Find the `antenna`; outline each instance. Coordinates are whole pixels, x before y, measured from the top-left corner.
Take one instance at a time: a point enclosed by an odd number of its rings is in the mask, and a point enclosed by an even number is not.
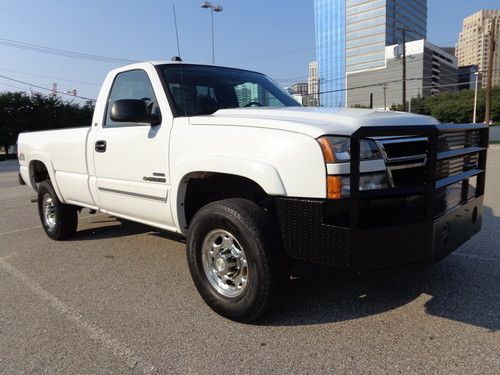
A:
[[[177,47],[178,52],[178,56],[181,57],[180,46],[178,32],[177,22],[176,17],[175,5],[172,5],[173,11],[174,22],[176,35]]]

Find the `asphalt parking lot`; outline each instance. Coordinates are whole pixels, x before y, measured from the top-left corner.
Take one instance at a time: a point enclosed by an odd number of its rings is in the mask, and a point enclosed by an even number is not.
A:
[[[282,305],[258,325],[243,325],[226,320],[213,313],[199,297],[190,279],[182,241],[155,229],[105,216],[81,214],[77,237],[67,242],[54,242],[45,235],[40,225],[31,189],[17,184],[16,164],[12,162],[0,162],[0,374],[36,373],[181,373],[185,374],[214,373],[310,373],[499,374],[500,368],[500,146],[492,146],[489,154],[485,213],[482,232],[440,263],[424,271],[409,274],[357,276],[316,269],[294,281]]]

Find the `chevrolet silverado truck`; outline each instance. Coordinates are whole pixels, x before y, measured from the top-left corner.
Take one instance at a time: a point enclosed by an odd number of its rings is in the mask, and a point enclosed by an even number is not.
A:
[[[181,234],[186,237],[188,265],[195,285],[204,300],[216,312],[235,321],[249,322],[258,318],[283,295],[290,277],[289,268],[294,261],[317,263],[359,272],[429,264],[443,258],[480,230],[483,208],[488,128],[481,124],[442,124],[432,117],[404,113],[364,109],[304,108],[265,75],[245,70],[214,66],[189,64],[177,61],[137,63],[113,70],[106,77],[97,99],[92,123],[89,127],[19,134],[18,145],[21,177],[37,191],[39,216],[46,234],[54,240],[64,240],[76,234],[79,210],[86,208]]]

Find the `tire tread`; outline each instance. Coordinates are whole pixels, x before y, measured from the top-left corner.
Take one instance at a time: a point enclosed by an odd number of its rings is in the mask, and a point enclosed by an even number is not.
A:
[[[215,301],[212,295],[203,290],[197,277],[193,274],[193,279],[200,293],[210,307],[220,314],[236,321],[249,323],[256,320],[263,316],[268,310],[278,302],[283,295],[283,291],[286,287],[287,272],[287,260],[282,251],[277,229],[268,213],[256,204],[248,200],[239,198],[232,198],[209,203],[200,209],[195,215],[191,223],[187,241],[188,251],[188,260],[191,272],[196,272],[196,259],[190,252],[199,250],[193,249],[194,243],[200,241],[195,232],[198,228],[199,221],[215,213],[225,212],[229,216],[235,219],[243,226],[250,237],[258,244],[259,254],[262,259],[262,265],[267,278],[266,282],[259,284],[258,300],[252,302],[252,306],[236,313],[225,311],[219,305],[221,301]]]
[[[74,236],[76,232],[78,224],[78,216],[77,207],[75,206],[62,203],[57,196],[50,180],[47,180],[40,183],[38,190],[38,205],[40,218],[45,231],[49,237],[55,240],[65,240]],[[41,209],[43,197],[47,191],[55,203],[56,209],[58,212],[58,221],[54,231],[50,231],[45,225],[43,218],[43,214]]]

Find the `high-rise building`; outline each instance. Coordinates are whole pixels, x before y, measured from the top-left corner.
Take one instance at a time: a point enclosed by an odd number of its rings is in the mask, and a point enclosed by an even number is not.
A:
[[[343,106],[345,102],[346,73],[361,71],[366,69],[381,68],[385,66],[385,47],[392,44],[399,43],[403,40],[403,28],[407,42],[426,38],[427,24],[427,0],[315,0],[316,49],[318,62],[318,76],[320,85],[321,101],[321,106]]]
[[[407,100],[419,96],[429,96],[440,93],[456,91],[459,74],[457,60],[453,55],[423,39],[406,43],[407,59],[407,68],[406,75],[407,79],[406,88]],[[394,105],[402,105],[402,64],[401,57],[398,52],[398,44],[385,47],[384,68],[375,68],[349,73],[347,77],[347,106],[368,106],[370,102],[370,97],[373,96],[373,107],[379,109],[386,109]]]
[[[477,65],[481,73],[481,81],[484,88],[487,81],[487,70],[488,57],[491,47],[492,42],[489,35],[492,25],[493,17],[496,21],[496,44],[497,46],[494,59],[492,81],[494,85],[500,84],[500,10],[482,10],[464,19],[462,32],[460,32],[458,42],[456,46],[456,54],[459,66]]]
[[[315,18],[316,46],[316,54],[318,65],[318,73],[320,97],[320,102],[321,106],[334,107],[344,106],[345,86],[345,29],[346,25],[345,8],[345,0],[315,0],[314,4]]]
[[[317,60],[309,63],[308,87],[307,96],[307,100],[305,105],[310,106],[319,106],[319,86],[318,71],[317,67],[318,65]]]
[[[478,86],[481,81],[479,76],[477,74],[479,70],[478,65],[468,65],[459,67],[459,79],[458,84],[459,82],[458,89],[459,91],[466,90],[471,90],[475,89],[476,79],[479,79]]]

